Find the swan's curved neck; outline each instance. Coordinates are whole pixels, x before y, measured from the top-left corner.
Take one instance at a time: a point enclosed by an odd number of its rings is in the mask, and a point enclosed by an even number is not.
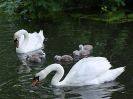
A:
[[[29,39],[29,33],[25,30],[20,30],[18,34],[20,37],[18,38],[22,38],[21,37],[23,34],[24,38],[20,46],[24,44],[25,45],[28,43]],[[20,40],[21,39],[19,39],[19,40]]]
[[[59,64],[53,64],[47,67],[36,75],[40,75],[39,76],[39,80],[45,79],[43,78],[47,77],[48,74],[53,71],[56,71],[56,73],[53,77],[51,81],[51,84],[57,86],[59,86],[63,84],[63,83],[64,82],[60,81],[64,74],[64,70],[62,66]],[[39,74],[39,73],[40,73],[41,74]]]
[[[23,35],[24,35],[24,42],[27,42],[29,39],[29,35],[27,31],[25,31],[20,34]]]

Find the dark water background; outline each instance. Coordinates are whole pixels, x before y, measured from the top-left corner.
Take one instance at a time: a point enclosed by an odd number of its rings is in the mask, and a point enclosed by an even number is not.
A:
[[[65,16],[55,20],[39,24],[35,24],[30,21],[26,23],[21,21],[14,21],[5,15],[1,14],[0,19],[0,99],[58,99],[133,99],[133,78],[132,80],[133,72],[133,43],[133,22],[128,23],[116,24],[112,24],[92,21],[84,19],[72,18],[68,16]],[[38,72],[42,69],[48,65],[53,63],[53,58],[57,53],[57,55],[72,54],[72,51],[79,48],[78,47],[79,44],[92,44],[94,47],[93,56],[100,56],[107,57],[113,66],[114,67],[126,66],[126,70],[116,81],[103,84],[94,86],[73,87],[57,88],[50,86],[50,80],[54,73],[50,74],[50,75],[45,81],[40,83],[38,87],[34,88],[31,87],[31,80],[34,74]],[[45,46],[46,60],[43,64],[33,67],[32,72],[19,74],[17,73],[17,69],[20,64],[16,55],[15,51],[15,47],[13,39],[13,34],[17,31],[22,28],[27,30],[30,32],[39,31],[39,29],[44,29],[44,34],[47,39],[48,40],[44,42]],[[71,66],[64,66],[65,70],[65,75],[70,70]]]

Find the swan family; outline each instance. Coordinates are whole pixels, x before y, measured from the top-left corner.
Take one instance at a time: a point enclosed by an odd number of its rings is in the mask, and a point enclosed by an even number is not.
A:
[[[114,80],[125,71],[125,67],[120,67],[115,69],[111,69],[112,66],[108,60],[104,57],[92,57],[91,54],[93,51],[93,46],[91,45],[84,45],[80,44],[78,50],[73,51],[72,56],[70,55],[63,55],[61,56],[57,55],[53,58],[56,62],[46,67],[46,68],[35,74],[35,76],[32,80],[32,86],[36,86],[36,84],[44,79],[48,76],[48,74],[54,71],[56,72],[51,81],[51,84],[55,86],[78,86],[91,85],[100,84],[106,82],[112,81]],[[41,31],[39,33],[35,32],[33,33],[29,33],[25,30],[23,29],[14,33],[14,40],[16,47],[16,52],[19,58],[23,65],[29,65],[26,63],[30,62],[35,63],[40,63],[46,56],[44,52],[43,53],[44,45],[43,43],[45,38],[43,34],[43,30],[39,30]],[[69,62],[73,62],[74,60],[75,64],[72,67],[66,76],[63,80],[61,80],[64,74],[64,69],[61,63],[59,62],[64,62],[68,63]]]

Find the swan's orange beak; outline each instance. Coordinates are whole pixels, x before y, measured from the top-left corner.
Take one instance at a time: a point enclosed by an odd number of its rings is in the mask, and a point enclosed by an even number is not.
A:
[[[39,81],[39,76],[35,77],[32,79],[32,85],[34,88]]]
[[[35,87],[38,82],[38,80],[36,79],[34,80],[32,80],[32,86]]]
[[[16,48],[20,47],[19,46],[19,41],[17,39],[13,41],[16,43]]]

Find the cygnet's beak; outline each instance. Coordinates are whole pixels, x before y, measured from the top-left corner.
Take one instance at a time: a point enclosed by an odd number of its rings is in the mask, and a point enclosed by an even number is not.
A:
[[[19,46],[19,42],[16,38],[14,41],[16,44],[17,49]]]

